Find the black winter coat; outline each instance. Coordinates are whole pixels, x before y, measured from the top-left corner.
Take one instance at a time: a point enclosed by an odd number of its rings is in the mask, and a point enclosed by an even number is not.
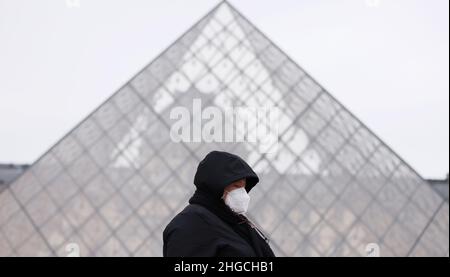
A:
[[[225,187],[235,181],[246,178],[246,189],[248,193],[257,184],[259,180],[256,174],[244,160],[237,156],[226,152],[213,151],[202,160],[198,166],[194,181],[196,190],[187,207],[172,219],[163,232],[163,256],[168,257],[274,257],[273,253],[266,238],[259,229],[244,216],[234,213],[224,202],[221,198]]]

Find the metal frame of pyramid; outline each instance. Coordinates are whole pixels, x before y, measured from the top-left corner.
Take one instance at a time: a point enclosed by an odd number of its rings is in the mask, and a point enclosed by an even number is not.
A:
[[[449,256],[449,206],[416,172],[330,94],[225,0],[200,20],[51,148],[0,195],[0,256],[67,256],[75,245],[81,256],[160,256],[162,252],[162,231],[170,219],[185,206],[193,190],[192,180],[198,162],[211,150],[224,150],[239,154],[253,166],[261,178],[260,184],[251,192],[252,200],[249,215],[271,237],[271,245],[278,256],[366,256],[367,247],[375,244],[381,256]],[[176,105],[190,107],[193,98],[200,98],[208,105],[223,108],[228,105],[269,105],[283,111],[279,116],[280,128],[277,152],[261,155],[251,143],[172,143],[168,137],[171,122],[169,112]]]

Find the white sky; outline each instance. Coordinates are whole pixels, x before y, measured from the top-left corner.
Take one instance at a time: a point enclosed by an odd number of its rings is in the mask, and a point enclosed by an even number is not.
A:
[[[230,0],[236,7],[377,134],[420,173],[426,177],[444,177],[449,170],[449,0]],[[36,159],[124,83],[155,57],[217,3],[213,0],[77,0],[55,0],[0,0],[0,162],[29,163]]]

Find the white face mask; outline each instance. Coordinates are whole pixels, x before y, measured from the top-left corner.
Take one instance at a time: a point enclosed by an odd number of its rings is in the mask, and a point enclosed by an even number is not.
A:
[[[235,189],[230,192],[228,192],[225,198],[225,204],[230,207],[233,212],[240,214],[246,213],[249,205],[250,197],[245,189],[246,188],[237,188],[239,189]]]

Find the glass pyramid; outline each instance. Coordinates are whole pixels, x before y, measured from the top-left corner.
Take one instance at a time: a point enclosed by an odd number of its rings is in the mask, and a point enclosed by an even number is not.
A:
[[[192,182],[197,164],[210,150],[223,150],[239,154],[258,172],[261,182],[253,191],[249,217],[261,226],[269,236],[276,256],[366,256],[377,250],[381,256],[449,256],[449,204],[441,199],[420,176],[300,67],[227,2],[222,2],[183,35],[49,150],[9,187],[0,194],[0,256],[68,256],[75,247],[81,256],[162,256],[162,231],[171,218],[184,208],[194,189]],[[266,154],[260,153],[252,143],[185,142],[175,143],[169,137],[171,107],[179,106],[191,107],[193,99],[201,99],[204,106],[223,107],[248,104],[274,107],[283,112],[279,114],[278,150]]]

